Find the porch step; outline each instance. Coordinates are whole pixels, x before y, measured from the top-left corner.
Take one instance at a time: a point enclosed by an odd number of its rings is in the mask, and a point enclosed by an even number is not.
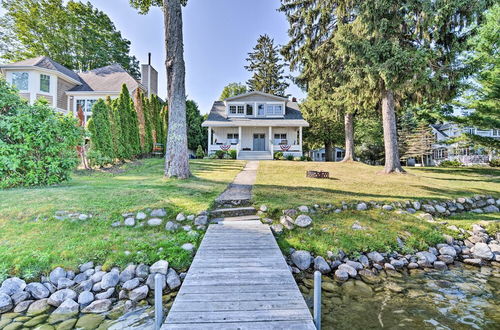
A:
[[[245,160],[271,160],[273,159],[273,155],[268,151],[240,151],[238,155],[238,159]]]
[[[241,207],[237,208],[228,208],[218,209],[210,211],[211,216],[214,218],[240,217],[241,216],[251,216],[249,215],[255,216],[257,212],[257,210],[253,207]]]
[[[255,215],[246,215],[248,216],[244,216],[228,217],[212,219],[211,222],[212,223],[223,224],[221,223],[233,222],[252,221],[259,221],[260,223],[260,217]]]

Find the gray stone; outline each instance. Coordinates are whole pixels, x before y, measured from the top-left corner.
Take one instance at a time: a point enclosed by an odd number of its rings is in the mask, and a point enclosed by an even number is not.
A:
[[[168,261],[164,260],[160,260],[156,262],[150,267],[150,272],[153,273],[159,273],[165,275],[167,274],[169,265]]]
[[[405,264],[404,263],[402,260],[394,259],[392,260],[391,260],[390,264],[396,269],[398,269],[403,268]]]
[[[358,221],[355,221],[351,227],[351,229],[356,230],[365,230],[366,228],[362,226],[361,225]]]
[[[78,284],[88,279],[88,277],[85,273],[81,273],[77,275],[76,275],[74,279],[74,281],[77,285]]]
[[[186,226],[182,226],[183,230],[187,232],[191,231],[192,229],[193,228],[189,225],[184,225]]]
[[[436,211],[439,213],[444,213],[446,212],[446,208],[440,205],[436,205],[434,206]]]
[[[143,220],[147,218],[147,217],[146,213],[142,212],[139,212],[137,213],[135,218],[138,220]]]
[[[41,314],[47,312],[50,308],[47,297],[44,299],[38,300],[33,302],[29,307],[27,313],[27,315],[36,315]]]
[[[412,205],[415,210],[420,210],[421,206],[421,203],[419,201],[416,201],[412,202]]]
[[[139,264],[136,269],[136,276],[144,279],[147,277],[148,277],[150,271],[149,266],[143,264]]]
[[[301,228],[307,227],[312,224],[312,218],[307,215],[299,215],[295,220],[294,224],[298,226],[299,227],[303,227]]]
[[[303,205],[304,206],[299,206],[298,209],[300,212],[307,213],[309,212],[309,208],[308,207]]]
[[[106,289],[115,287],[119,282],[120,277],[118,271],[112,271],[110,272],[105,274],[102,279],[101,282],[101,289],[106,290]]]
[[[417,259],[418,258],[421,260],[425,260],[432,264],[433,263],[434,263],[437,259],[436,255],[430,252],[426,251],[416,252]]]
[[[483,208],[484,213],[497,213],[499,212],[499,208],[493,205],[489,205]]]
[[[485,260],[489,260],[493,259],[494,255],[489,246],[485,243],[476,243],[473,248],[472,252],[474,257],[477,258]]]
[[[57,291],[51,295],[48,299],[48,304],[53,306],[58,307],[67,299],[71,299],[76,300],[77,296],[76,292],[70,289],[63,289]]]
[[[197,216],[194,221],[194,225],[203,225],[203,226],[207,225],[208,221],[208,217],[205,215],[199,215],[201,216]]]
[[[366,268],[369,267],[370,263],[368,257],[364,255],[361,255],[358,259],[361,264]]]
[[[445,262],[441,261],[435,261],[433,264],[434,268],[440,270],[446,270],[448,268]]]
[[[188,221],[193,221],[195,218],[195,216],[193,215],[188,215],[187,218]]]
[[[87,306],[92,302],[94,301],[94,295],[92,292],[88,291],[83,291],[78,297],[78,302],[82,307],[86,307]]]
[[[478,258],[467,258],[463,260],[464,263],[472,265],[479,266],[482,264],[482,260]]]
[[[266,212],[267,212],[268,208],[266,205],[261,205],[259,209],[261,210],[259,211]]]
[[[376,252],[371,252],[367,254],[367,257],[373,262],[378,263],[382,263],[380,262],[384,261],[384,257],[379,253],[375,251]]]
[[[284,229],[283,225],[279,224],[274,224],[270,226],[272,231],[273,231],[274,234],[282,234]]]
[[[54,317],[58,321],[62,321],[70,318],[78,313],[80,305],[73,300],[71,299],[66,299],[57,309],[52,312],[50,319],[54,320]],[[63,316],[62,318],[60,317]]]
[[[119,278],[121,283],[123,283],[135,277],[135,272],[136,266],[134,265],[129,265],[121,272]]]
[[[384,265],[384,269],[389,270],[395,270],[395,268],[392,264],[388,263],[385,263]]]
[[[95,283],[92,288],[92,291],[96,292],[100,292],[102,290],[101,286],[101,282],[97,282],[99,283]]]
[[[16,293],[19,292],[23,291],[26,287],[26,285],[25,281],[17,277],[12,277],[7,279],[2,283],[2,284],[0,288],[0,293],[4,293],[10,296],[11,296]]]
[[[105,300],[97,300],[93,302],[82,310],[83,313],[103,313],[109,311],[111,307],[112,302],[108,299],[103,299]]]
[[[134,278],[134,279],[129,280],[124,283],[122,287],[127,290],[129,291],[134,289],[139,286],[140,282],[138,278]]]
[[[347,272],[350,277],[355,278],[357,274],[357,270],[351,266],[347,264],[342,264],[338,266],[338,270],[339,270]]]
[[[186,220],[186,216],[182,213],[179,213],[176,217],[176,221],[181,221],[181,222],[185,220]]]
[[[290,216],[285,215],[280,217],[280,222],[283,226],[284,227],[289,230],[293,230],[294,229],[294,225],[293,220]]]
[[[5,293],[0,292],[0,314],[3,313],[10,311],[14,306],[12,300],[10,296]]]
[[[186,243],[181,246],[182,249],[189,252],[193,252],[195,248],[193,244],[191,243]]]
[[[439,249],[439,253],[443,255],[448,255],[452,257],[455,257],[456,255],[457,254],[455,249],[451,246],[444,246]]]
[[[454,261],[454,257],[450,256],[451,255],[447,255],[441,254],[443,255],[439,255],[438,258],[441,261],[445,262],[447,264],[452,264]]]
[[[151,227],[160,226],[162,224],[163,220],[159,218],[152,218],[147,221],[148,226],[153,226]]]
[[[119,221],[115,221],[117,222],[113,222],[111,225],[111,227],[115,227],[113,228],[119,227],[121,226],[121,222]]]
[[[98,271],[94,273],[90,278],[94,284],[100,282],[106,273],[107,272],[102,271]]]
[[[142,300],[146,298],[149,292],[149,289],[147,285],[143,285],[143,286],[137,288],[133,290],[129,293],[129,299],[135,302],[141,301]]]
[[[422,206],[423,210],[428,213],[435,213],[436,211],[434,207],[430,205],[426,204],[425,204],[423,205]]]
[[[71,286],[75,285],[75,281],[71,280],[68,278],[61,278],[58,280],[57,287],[58,290],[73,287]]]
[[[54,284],[55,285],[57,285],[59,279],[61,278],[65,278],[67,274],[67,273],[63,268],[59,267],[57,267],[51,272],[49,276],[50,282]]]
[[[106,292],[100,293],[95,295],[95,299],[98,300],[109,299],[114,294],[115,290],[115,288],[113,287],[110,288],[105,291]]]
[[[314,257],[314,269],[319,271],[323,274],[326,274],[331,272],[331,268],[330,266],[323,257],[319,256],[318,255],[315,259]]]
[[[21,291],[12,295],[11,298],[14,304],[15,305],[16,305],[23,301],[27,300],[31,297],[29,293],[25,291]]]
[[[362,202],[362,203],[357,204],[356,209],[359,211],[363,211],[368,209],[366,208],[368,208],[366,203]]]
[[[35,301],[33,300],[25,300],[16,305],[13,311],[15,313],[25,313],[33,302]],[[0,312],[1,314],[1,310],[0,308]]]
[[[30,293],[33,298],[37,300],[45,298],[47,298],[50,294],[49,290],[43,285],[43,284],[35,282],[33,283],[28,284],[25,290]]]
[[[358,271],[359,270],[363,269],[363,265],[359,262],[354,261],[350,260],[347,260],[345,263],[353,268]]]
[[[410,269],[415,269],[419,268],[419,264],[415,262],[410,262],[407,267]]]
[[[292,253],[291,258],[292,262],[301,270],[305,270],[309,268],[311,264],[312,258],[311,254],[307,251],[305,251],[299,250]]]
[[[385,205],[382,206],[382,209],[386,211],[391,211],[393,210],[393,206],[385,204]]]
[[[482,209],[478,208],[474,209],[473,209],[469,212],[480,214],[484,213]]]
[[[153,217],[165,217],[167,214],[165,210],[166,209],[155,209],[151,211],[150,215]]]
[[[171,267],[168,271],[166,278],[166,282],[168,286],[171,290],[175,290],[177,288],[181,286],[181,282],[179,277],[176,271],[172,268]]]
[[[83,281],[77,286],[76,290],[80,291],[78,292],[85,291],[90,291],[92,289],[93,285],[93,281],[90,279],[88,280]]]
[[[136,222],[134,217],[129,217],[124,220],[124,224],[125,226],[129,226],[130,227],[135,226]]]
[[[89,269],[85,271],[84,274],[88,276],[89,277],[91,276],[96,272],[95,269]]]
[[[339,269],[337,269],[334,274],[334,278],[339,281],[347,281],[349,278],[349,273],[347,271]]]
[[[152,290],[156,289],[155,288],[155,275],[158,275],[156,274],[150,274],[146,280],[146,285]],[[162,286],[162,290],[166,288],[166,276],[158,273],[159,276],[160,274],[160,281]]]
[[[180,226],[176,223],[172,221],[168,221],[165,226],[165,229],[168,231],[174,231],[178,230]]]
[[[78,217],[78,219],[84,221],[82,220],[86,220],[90,217],[86,214],[80,214]]]

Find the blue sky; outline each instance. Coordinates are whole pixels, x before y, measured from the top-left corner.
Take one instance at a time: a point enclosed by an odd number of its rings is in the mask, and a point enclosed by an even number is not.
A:
[[[251,75],[244,68],[247,53],[253,48],[259,35],[267,33],[279,44],[285,44],[288,39],[287,33],[288,23],[283,13],[277,11],[280,0],[189,0],[183,12],[186,71],[186,89],[188,96],[199,104],[202,113],[208,112],[214,100],[218,98],[224,86],[230,82],[245,82]],[[159,92],[162,96],[166,95],[166,79],[164,63],[165,54],[164,43],[163,16],[159,8],[155,8],[146,16],[139,15],[129,4],[128,0],[90,0],[91,3],[109,15],[124,37],[131,41],[131,51],[142,63],[147,61],[147,53],[151,51],[154,67],[160,72]],[[304,94],[297,86],[292,85],[287,92],[298,98],[303,98]]]

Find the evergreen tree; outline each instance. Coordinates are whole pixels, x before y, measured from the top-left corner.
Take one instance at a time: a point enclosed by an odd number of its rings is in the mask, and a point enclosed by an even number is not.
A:
[[[284,71],[285,64],[281,60],[278,50],[278,47],[274,45],[274,40],[267,35],[261,35],[257,41],[257,45],[254,47],[253,52],[249,53],[247,59],[248,65],[244,67],[253,74],[252,78],[248,80],[247,84],[250,91],[259,91],[275,95],[283,96],[289,84],[285,82]]]
[[[187,117],[188,141],[188,148],[192,150],[196,150],[199,145],[203,145],[205,138],[206,140],[206,135],[203,134],[203,131],[201,126],[203,119],[201,115],[197,103],[191,100],[186,101]]]
[[[110,164],[115,159],[115,151],[114,151],[110,117],[110,109],[103,99],[99,99],[92,108],[92,116],[89,121],[87,126],[91,136],[91,150],[99,152],[101,156],[109,160]]]
[[[146,125],[144,99],[144,94],[141,89],[137,88],[134,94],[134,106],[136,113],[138,124],[139,138],[140,144],[141,154],[147,153],[149,149],[146,148]]]
[[[407,149],[402,158],[407,159],[411,158],[420,159],[422,166],[426,165],[425,164],[425,157],[432,154],[432,145],[435,141],[434,135],[431,129],[427,123],[423,122],[418,125],[419,126],[403,138],[400,139],[404,141],[404,143]]]
[[[246,93],[247,92],[247,88],[244,84],[238,83],[233,82],[224,87],[224,88],[218,100],[223,101],[228,98],[231,97]]]
[[[122,133],[121,118],[121,114],[116,106],[117,100],[113,100],[108,96],[106,99],[106,103],[110,110],[110,124],[112,136],[114,153],[115,157],[122,160],[127,158],[126,153],[125,147],[126,147],[125,139]]]
[[[330,68],[338,66],[339,70],[329,70],[338,84],[335,92],[338,99],[343,99],[347,105],[359,106],[362,110],[381,107],[385,149],[385,173],[404,172],[400,164],[397,139],[395,106],[408,102],[420,102],[429,96],[438,103],[454,96],[460,81],[469,68],[458,65],[459,56],[466,48],[465,42],[475,31],[475,27],[489,1],[468,2],[464,0],[442,1],[398,1],[394,0],[346,1],[282,0],[282,10],[286,13],[291,27],[289,33],[292,41],[283,50],[295,59],[292,63],[300,64],[312,57],[312,64],[304,66],[304,79],[323,69],[320,65],[331,63]]]

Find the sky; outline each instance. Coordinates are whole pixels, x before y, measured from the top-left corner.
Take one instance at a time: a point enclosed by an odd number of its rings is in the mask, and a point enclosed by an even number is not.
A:
[[[246,82],[250,77],[250,73],[244,69],[248,52],[255,46],[257,38],[262,34],[269,34],[279,46],[285,44],[288,39],[287,33],[288,23],[283,13],[277,11],[280,0],[189,0],[187,5],[183,10],[184,35],[186,71],[186,89],[187,97],[197,102],[202,113],[209,112],[214,101],[218,99],[224,86],[231,82]],[[148,51],[152,53],[152,64],[159,73],[159,93],[163,98],[166,94],[165,52],[164,39],[163,14],[159,8],[153,8],[148,15],[141,15],[129,5],[129,0],[89,0],[93,5],[107,14],[122,33],[123,37],[131,41],[131,54],[135,55],[142,63],[146,63]],[[304,93],[292,83],[286,92],[298,98],[305,97]]]

